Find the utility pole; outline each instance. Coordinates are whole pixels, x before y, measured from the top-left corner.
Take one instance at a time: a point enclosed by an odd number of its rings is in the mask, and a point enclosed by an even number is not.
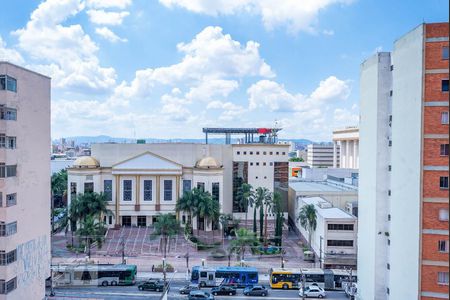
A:
[[[124,238],[121,239],[122,253],[122,264],[125,264],[125,251],[124,253],[125,245]]]
[[[302,268],[300,268],[300,271],[302,283],[302,300],[305,300],[305,279],[306,281],[305,274],[303,272]]]
[[[186,260],[186,266],[189,271],[189,253],[187,252],[185,256]]]
[[[320,236],[320,243],[319,258],[319,263],[321,269],[322,267],[322,242],[323,238],[324,237]]]
[[[349,271],[350,277],[349,281],[350,289],[350,300],[353,300],[354,298],[353,291],[353,287],[352,272],[352,268],[350,268]]]
[[[163,258],[162,262],[163,272],[163,276],[164,286],[166,286],[166,267],[165,260],[167,259]]]
[[[286,251],[282,250],[281,251],[281,268],[284,268],[284,263],[285,263],[284,259],[284,255],[285,253],[284,252]]]

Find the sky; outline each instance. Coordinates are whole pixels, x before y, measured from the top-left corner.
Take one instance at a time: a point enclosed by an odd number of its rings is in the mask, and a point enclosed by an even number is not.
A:
[[[282,127],[279,138],[306,138],[315,141],[330,141],[333,129],[358,125],[359,111],[359,67],[364,60],[378,51],[391,51],[394,41],[423,22],[448,22],[449,4],[446,0],[151,0],[26,0],[2,2],[0,13],[0,58],[52,77],[52,137],[109,135],[115,137],[144,138],[202,138],[202,127]]]

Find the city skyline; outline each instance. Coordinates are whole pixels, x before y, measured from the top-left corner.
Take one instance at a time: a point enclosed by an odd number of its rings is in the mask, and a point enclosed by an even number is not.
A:
[[[448,1],[390,3],[386,0],[375,4],[364,1],[327,1],[305,7],[294,6],[293,0],[276,7],[272,1],[236,1],[226,4],[219,1],[214,2],[165,0],[146,2],[137,0],[107,1],[96,0],[84,1],[75,0],[59,1],[29,1],[18,8],[12,3],[5,3],[1,12],[0,47],[0,60],[8,60],[52,77],[52,138],[79,135],[107,135],[124,137],[181,138],[202,138],[201,127],[246,127],[271,127],[277,121],[283,129],[279,138],[307,138],[317,141],[331,140],[332,129],[358,124],[359,104],[358,80],[360,63],[375,51],[390,51],[392,41],[423,22],[447,21]]]

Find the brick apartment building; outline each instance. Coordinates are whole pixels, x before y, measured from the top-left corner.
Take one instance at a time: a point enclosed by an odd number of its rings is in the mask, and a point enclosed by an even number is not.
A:
[[[378,53],[366,60],[361,67],[361,111],[360,134],[359,212],[358,253],[358,299],[449,299],[449,81],[449,23],[434,23],[420,25],[396,41],[392,52]]]

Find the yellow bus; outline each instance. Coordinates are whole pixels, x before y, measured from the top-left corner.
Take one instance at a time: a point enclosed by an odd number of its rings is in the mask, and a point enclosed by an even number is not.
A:
[[[270,285],[272,289],[287,289],[298,288],[301,283],[301,274],[299,268],[274,268],[270,270]]]

